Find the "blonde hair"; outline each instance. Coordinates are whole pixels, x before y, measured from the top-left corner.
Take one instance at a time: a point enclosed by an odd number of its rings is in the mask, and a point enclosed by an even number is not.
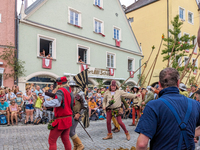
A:
[[[55,87],[56,91],[60,88],[63,87],[69,87],[69,85],[67,83],[62,85],[57,85],[56,89]]]

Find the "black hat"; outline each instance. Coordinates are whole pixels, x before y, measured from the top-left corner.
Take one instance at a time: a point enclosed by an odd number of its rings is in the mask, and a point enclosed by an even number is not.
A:
[[[198,90],[194,93],[199,94],[200,94],[200,90]]]

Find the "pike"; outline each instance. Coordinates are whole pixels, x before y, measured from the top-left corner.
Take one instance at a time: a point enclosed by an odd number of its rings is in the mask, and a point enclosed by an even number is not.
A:
[[[141,80],[147,65],[153,52],[153,51],[155,48],[156,47],[152,46],[152,50],[146,63],[145,68],[144,68],[142,73],[138,81],[137,85],[138,87],[138,85]]]
[[[84,130],[93,142],[94,142],[90,135],[82,124],[79,120],[78,120],[79,123]]]
[[[155,62],[152,70],[148,84],[149,85],[154,71],[155,67],[158,57],[159,54],[161,49],[162,44],[164,37],[164,35],[162,35],[162,37],[159,49],[155,59]]]
[[[183,71],[180,79],[180,83],[186,74],[185,73],[185,72],[188,66],[193,54],[197,44],[197,41],[193,49],[192,54],[190,54],[189,61],[188,59],[186,66],[185,64],[184,71]]]
[[[167,67],[169,67],[169,63],[171,65],[173,62],[173,60],[171,64],[170,63],[170,59],[171,61],[172,54],[174,50],[176,42],[176,39],[173,46],[170,56],[169,60],[168,58],[168,63]]]

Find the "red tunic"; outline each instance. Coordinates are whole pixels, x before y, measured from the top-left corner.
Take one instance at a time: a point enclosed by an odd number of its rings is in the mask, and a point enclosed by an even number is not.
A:
[[[62,91],[64,94],[64,101],[65,107],[63,108],[62,106],[58,107],[57,106],[54,110],[54,114],[56,118],[61,117],[70,116],[70,115],[72,116],[73,114],[71,108],[71,97],[69,92],[64,88],[60,88],[59,90],[63,90]],[[58,126],[58,130],[62,130],[70,128],[72,125],[72,117],[68,117],[66,118],[60,119],[56,119],[52,124],[52,125],[54,128],[57,124]],[[71,93],[71,88],[69,88],[69,89]],[[57,99],[57,96],[54,98]]]

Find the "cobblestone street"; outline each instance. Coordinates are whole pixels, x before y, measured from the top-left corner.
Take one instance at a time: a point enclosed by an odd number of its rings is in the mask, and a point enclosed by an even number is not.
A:
[[[39,125],[35,126],[31,125],[23,126],[25,125],[17,125],[19,126],[1,127],[0,128],[0,150],[47,150],[48,148],[48,140],[49,130],[47,129],[47,125]],[[134,132],[135,127],[131,127],[127,125],[132,123],[130,119],[126,120],[123,120],[131,136],[131,140],[127,141],[124,133],[122,129],[119,133],[115,133],[113,134],[113,138],[114,139],[105,141],[101,139],[107,135],[106,121],[105,120],[101,121],[91,122],[90,126],[87,130],[93,139],[94,141],[93,143],[80,125],[77,127],[77,131],[78,135],[82,141],[85,146],[85,150],[104,150],[108,148],[114,149],[115,148],[119,148],[121,147],[130,149],[131,147],[136,145],[136,141],[138,136],[138,134]],[[60,150],[64,150],[64,148],[60,138],[59,138],[57,142],[58,149]]]

